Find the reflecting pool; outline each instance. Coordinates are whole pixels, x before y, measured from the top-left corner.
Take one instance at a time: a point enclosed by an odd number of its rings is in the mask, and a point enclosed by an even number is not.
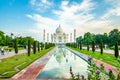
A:
[[[71,77],[70,72],[70,65],[72,68],[73,73],[78,74],[79,71],[79,74],[84,75],[86,78],[87,76],[87,69],[88,63],[73,53],[67,49],[65,48],[57,48],[56,52],[52,55],[48,62],[40,73],[37,78],[69,78]]]

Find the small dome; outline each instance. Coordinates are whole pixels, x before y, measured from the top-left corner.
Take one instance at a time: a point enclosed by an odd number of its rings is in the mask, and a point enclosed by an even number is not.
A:
[[[56,30],[56,33],[64,33],[64,32],[60,25],[59,26]]]

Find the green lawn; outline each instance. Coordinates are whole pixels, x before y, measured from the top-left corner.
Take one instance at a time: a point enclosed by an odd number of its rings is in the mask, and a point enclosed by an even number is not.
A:
[[[49,51],[55,47],[51,47],[51,48],[44,50],[41,51],[36,53],[37,54],[33,54],[32,51],[30,56],[27,55],[27,53],[18,55],[18,59],[17,61],[15,56],[8,58],[4,59],[3,58],[1,63],[0,61],[0,78],[7,78],[11,77],[15,74],[19,72],[20,71],[15,70],[15,66],[16,68],[19,64],[20,66],[17,68],[20,70],[24,69],[24,68],[33,62],[37,59],[44,55],[45,54]],[[6,72],[9,72],[5,74],[2,74]],[[23,65],[20,65],[21,64]]]
[[[91,51],[84,50],[86,49],[81,50],[77,48],[73,48],[69,47],[70,48],[77,51],[86,55],[90,55],[94,58],[102,61],[112,65],[116,67],[117,67],[117,63],[118,63],[117,59],[115,58],[113,54],[111,54],[103,53],[101,56],[100,52],[94,52],[94,53],[90,50]]]
[[[114,50],[115,46],[111,47],[107,49]],[[119,52],[120,50],[120,46],[118,46]]]
[[[12,47],[6,46],[0,46],[1,49],[3,47],[4,49],[5,50],[14,51],[14,48]],[[23,47],[18,47],[18,50],[22,50],[26,48]]]

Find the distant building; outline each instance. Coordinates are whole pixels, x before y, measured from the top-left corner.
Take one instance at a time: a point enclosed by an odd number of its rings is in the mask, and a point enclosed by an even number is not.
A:
[[[76,42],[76,29],[74,29],[74,42]]]
[[[43,41],[45,44],[45,36],[46,38],[45,33],[46,33],[44,28],[43,33]]]
[[[47,33],[47,41],[49,44],[49,33]]]
[[[53,43],[58,44],[63,44],[67,43],[68,39],[67,40],[68,36],[64,31],[60,25],[59,26],[56,30],[56,31],[53,35]]]

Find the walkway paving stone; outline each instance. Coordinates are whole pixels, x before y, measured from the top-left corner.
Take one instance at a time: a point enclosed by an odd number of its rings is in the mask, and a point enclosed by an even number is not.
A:
[[[12,52],[5,52],[4,55],[1,55],[0,53],[0,59],[2,59],[14,56],[16,55],[14,51],[10,51]],[[18,51],[18,55],[21,54],[27,53],[27,50],[25,48],[24,50],[20,50]]]
[[[101,64],[103,64],[106,71],[108,71],[108,69],[112,69],[113,73],[116,75],[117,75],[117,71],[116,67],[115,67],[111,65],[101,61],[102,60],[96,60],[94,61],[97,66],[100,67]]]
[[[36,78],[38,74],[43,68],[53,53],[55,52],[56,48],[54,48],[54,49],[50,51],[45,55],[40,58],[24,69],[14,76],[11,78],[7,80],[36,80]]]

